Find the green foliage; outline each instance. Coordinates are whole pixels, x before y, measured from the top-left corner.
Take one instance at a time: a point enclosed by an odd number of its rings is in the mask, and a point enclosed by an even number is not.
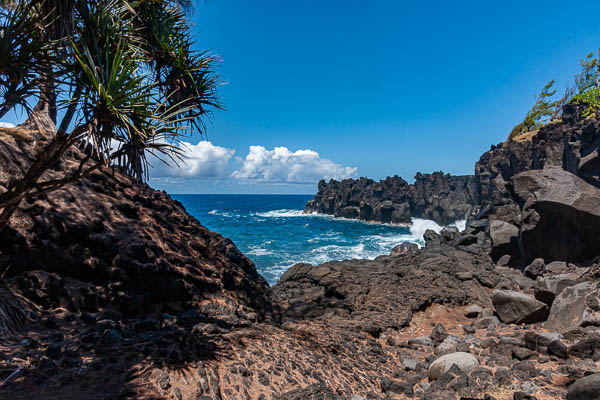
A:
[[[0,118],[14,107],[19,106],[25,109],[29,109],[28,98],[37,95],[40,76],[47,72],[47,66],[52,63],[48,51],[52,46],[53,42],[43,42],[36,39],[39,34],[48,24],[47,18],[41,17],[39,13],[24,4],[19,4],[12,7],[0,8],[0,61],[0,112]]]
[[[588,89],[582,93],[576,95],[570,100],[575,103],[583,104],[586,106],[582,111],[582,115],[587,118],[588,117],[597,118],[598,114],[598,111],[600,111],[600,87],[596,86]]]
[[[147,179],[147,153],[154,153],[160,160],[177,162],[181,158],[178,142],[181,137],[190,133],[193,128],[203,133],[205,128],[204,120],[211,112],[222,108],[216,93],[218,81],[214,70],[216,59],[205,52],[195,50],[187,14],[191,2],[179,0],[19,0],[13,6],[2,9],[0,19],[0,115],[18,107],[29,112],[29,104],[47,99],[49,92],[64,116],[57,133],[71,136],[67,142],[75,143],[82,140],[92,144],[95,157],[109,164],[117,161],[135,179]]]
[[[571,102],[575,102],[586,106],[582,113],[584,117],[597,117],[600,106],[600,58],[596,58],[592,51],[584,59],[580,59],[581,71],[575,75],[575,83],[574,87],[568,84],[562,97],[555,101],[549,100],[557,91],[552,89],[555,80],[549,82],[536,97],[536,101],[533,107],[526,115],[523,121],[514,127],[508,138],[509,140],[523,133],[538,129],[550,120],[560,118],[565,105]]]
[[[550,120],[555,111],[557,103],[556,101],[551,101],[550,98],[555,95],[557,89],[552,89],[556,80],[552,80],[547,83],[536,97],[536,101],[530,111],[528,111],[523,121],[514,127],[509,136],[509,140],[523,133],[538,129]]]
[[[579,93],[584,93],[587,89],[598,86],[598,82],[600,70],[600,63],[598,59],[594,57],[594,53],[592,52],[587,55],[585,59],[581,59],[580,62],[582,68],[581,72],[575,75],[575,84],[577,89]],[[600,55],[600,49],[599,52]]]
[[[575,75],[575,82],[578,93],[570,98],[567,102],[572,102],[584,106],[582,113],[582,117],[597,117],[600,106],[600,60],[594,57],[593,51],[580,61],[582,68],[581,72]]]

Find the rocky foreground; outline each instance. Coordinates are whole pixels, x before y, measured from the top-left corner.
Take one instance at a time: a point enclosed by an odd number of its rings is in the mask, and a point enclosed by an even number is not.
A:
[[[600,192],[597,149],[600,144],[600,120],[582,118],[572,109],[564,121],[544,127],[531,141],[509,143],[484,154],[476,168],[474,204],[465,231],[447,227],[439,234],[428,230],[424,249],[402,243],[389,255],[373,259],[293,266],[272,289],[256,272],[253,264],[228,240],[204,228],[167,194],[131,182],[117,171],[105,169],[83,181],[21,207],[8,229],[0,233],[0,270],[31,315],[27,325],[13,336],[0,338],[0,399],[83,399],[152,398],[208,400],[213,399],[496,399],[594,399],[600,397],[600,267],[598,256]],[[4,129],[0,142],[0,184],[22,171],[35,144]],[[81,154],[77,151],[57,169],[68,169]]]

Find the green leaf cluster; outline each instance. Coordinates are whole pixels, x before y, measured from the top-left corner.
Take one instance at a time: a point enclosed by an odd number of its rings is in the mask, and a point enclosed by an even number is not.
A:
[[[555,95],[556,91],[553,87],[555,83],[555,80],[550,80],[543,88],[540,93],[536,96],[536,100],[531,110],[528,111],[523,121],[514,127],[509,136],[509,140],[523,133],[538,129],[546,123],[552,116],[554,114],[557,102],[555,101],[551,101],[550,98]]]
[[[553,80],[546,84],[542,90],[536,97],[536,101],[530,111],[528,111],[523,121],[515,126],[510,133],[508,139],[510,140],[523,133],[535,130],[540,128],[550,121],[554,119],[560,118],[564,106],[569,103],[577,103],[585,106],[582,111],[583,117],[597,117],[600,106],[600,58],[595,57],[593,51],[584,58],[580,60],[581,70],[574,77],[575,86],[567,86],[562,97],[554,101],[551,99],[557,91],[552,89],[554,85],[555,81]]]
[[[83,141],[91,145],[95,158],[118,164],[135,179],[143,180],[148,177],[147,154],[152,153],[165,162],[179,162],[182,156],[178,141],[195,130],[204,133],[206,120],[214,110],[223,109],[216,91],[219,84],[215,70],[216,58],[206,52],[197,49],[191,34],[188,13],[190,5],[188,1],[162,0],[21,0],[0,6],[0,118],[11,110],[20,108],[30,114],[32,104],[51,103],[63,117],[61,121],[53,120],[58,135],[71,136],[69,142]]]
[[[597,118],[600,110],[600,87],[595,86],[590,88],[585,91],[574,96],[571,100],[574,104],[575,103],[581,104],[585,106],[582,111],[582,115],[587,118],[589,117],[593,118]]]
[[[582,93],[591,88],[598,86],[598,83],[600,71],[600,67],[599,60],[595,57],[593,52],[591,52],[585,58],[580,60],[581,71],[575,75],[575,85],[577,89],[578,93]],[[599,52],[600,55],[600,49]]]

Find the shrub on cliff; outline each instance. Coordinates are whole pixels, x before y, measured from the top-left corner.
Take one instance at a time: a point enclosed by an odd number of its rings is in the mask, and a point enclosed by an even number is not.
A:
[[[591,88],[598,87],[598,83],[600,71],[600,63],[598,59],[594,57],[594,53],[590,52],[585,58],[580,60],[581,72],[575,75],[575,85],[579,94],[583,93]],[[600,49],[599,52],[600,55]]]
[[[562,97],[554,102],[549,99],[556,94],[556,90],[552,90],[555,80],[553,80],[546,84],[540,93],[536,97],[536,102],[530,111],[526,115],[523,121],[515,126],[509,135],[508,141],[521,134],[535,130],[540,128],[551,120],[557,119],[561,117],[563,107],[568,103],[573,102],[585,105],[582,114],[585,117],[595,117],[598,110],[600,110],[600,59],[596,58],[592,51],[584,58],[580,60],[581,71],[574,76],[575,83],[574,87],[568,84]]]
[[[569,101],[580,105],[585,105],[582,109],[582,116],[587,117],[596,117],[599,109],[600,111],[600,60],[594,56],[594,52],[591,52],[583,59],[580,62],[582,68],[581,72],[575,75],[575,85],[578,93],[572,97]]]
[[[152,153],[166,162],[177,162],[181,157],[177,140],[193,128],[203,132],[205,116],[212,110],[221,108],[216,92],[217,80],[214,70],[215,59],[206,53],[194,50],[187,15],[190,1],[148,0],[101,0],[93,1],[71,0],[20,0],[0,3],[0,117],[12,110],[25,110],[29,120],[20,127],[38,131],[45,136],[36,152],[33,161],[24,174],[2,184],[7,190],[0,194],[0,230],[6,225],[23,198],[35,200],[38,196],[85,176],[104,165],[118,165],[136,180],[145,180],[148,169],[147,154]],[[68,149],[75,144],[86,145],[88,154],[74,170],[65,172],[61,178],[43,179],[45,172],[58,163]],[[57,115],[63,116],[58,124]]]
[[[553,88],[555,81],[554,79],[545,85],[541,92],[536,97],[536,101],[530,111],[528,111],[523,121],[515,126],[509,135],[509,140],[523,133],[538,129],[546,123],[551,118],[554,113],[557,103],[548,100],[557,92]]]
[[[571,101],[578,104],[584,105],[582,112],[582,116],[587,118],[588,117],[596,118],[600,109],[600,87],[594,87],[585,91],[574,96]]]

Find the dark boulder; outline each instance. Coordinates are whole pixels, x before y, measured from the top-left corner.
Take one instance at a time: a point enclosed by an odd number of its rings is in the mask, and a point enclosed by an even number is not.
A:
[[[543,302],[549,306],[551,306],[556,296],[562,292],[566,288],[582,282],[578,275],[573,273],[566,274],[561,274],[553,276],[549,276],[538,280],[533,287],[535,298]]]
[[[545,326],[546,329],[563,333],[569,332],[581,327],[590,326],[600,326],[600,307],[598,301],[600,294],[597,283],[591,282],[585,282],[572,286],[566,287],[555,299],[553,303]]]
[[[527,171],[516,175],[510,180],[515,198],[522,206],[522,223],[520,229],[519,242],[524,260],[542,258],[547,262],[558,260],[574,262],[586,261],[596,256],[600,247],[600,190],[574,175],[559,168]]]
[[[543,258],[538,258],[534,260],[533,260],[531,264],[526,267],[523,271],[523,274],[527,277],[535,280],[537,277],[543,275],[545,271],[546,267]]]
[[[510,223],[499,220],[494,220],[489,223],[489,231],[488,233],[491,239],[492,245],[490,254],[495,261],[505,254],[514,254],[518,252],[518,242],[519,228]]]
[[[600,359],[600,336],[596,335],[592,335],[585,338],[572,345],[569,349],[569,353],[570,355],[584,359],[592,359],[596,360]]]
[[[600,398],[600,374],[596,373],[579,379],[572,384],[569,388],[566,399],[569,400],[591,400],[595,399]]]
[[[392,250],[390,254],[396,256],[416,253],[419,249],[419,246],[415,243],[408,242],[404,242],[399,245],[395,246]]]
[[[514,323],[518,324],[539,322],[545,320],[548,314],[548,309],[547,305],[533,298],[522,293],[508,290],[494,290],[492,293],[492,302],[497,313],[501,321],[505,323]]]

